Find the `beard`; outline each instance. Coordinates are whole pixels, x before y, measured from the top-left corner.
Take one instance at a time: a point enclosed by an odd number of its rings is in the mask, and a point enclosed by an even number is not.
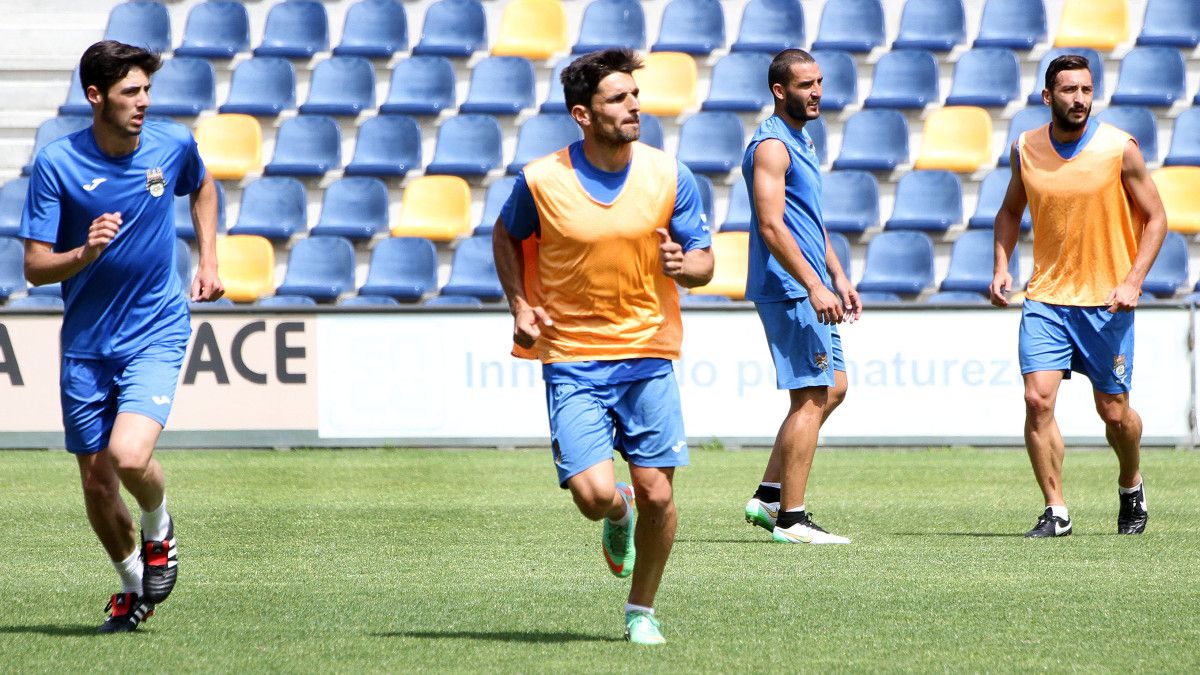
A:
[[[119,130],[130,136],[139,136],[142,128],[139,126],[131,128],[128,118],[122,119],[115,110],[111,107],[106,98],[100,109],[100,117],[103,123],[110,128],[115,130]]]
[[[627,129],[624,125],[620,125],[611,130],[602,130],[598,135],[600,141],[612,145],[618,145],[630,143],[639,140],[640,136],[640,123],[637,128],[632,130]]]
[[[1057,106],[1052,105],[1051,109],[1054,125],[1059,129],[1065,131],[1074,132],[1084,128],[1090,117],[1091,107],[1089,106],[1084,110],[1086,114],[1081,122],[1076,122],[1070,119],[1069,115],[1073,108],[1069,108],[1062,110]]]
[[[798,98],[787,97],[785,100],[785,110],[792,119],[808,121],[819,117],[819,98],[817,101],[818,108],[816,113],[811,115],[808,111],[808,103],[812,102],[812,98],[808,101],[804,101]]]

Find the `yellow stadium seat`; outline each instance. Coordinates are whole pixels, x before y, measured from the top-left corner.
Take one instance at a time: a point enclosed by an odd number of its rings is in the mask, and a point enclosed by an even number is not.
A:
[[[1168,228],[1174,231],[1191,234],[1200,232],[1200,167],[1179,166],[1161,168],[1153,172],[1152,176],[1164,205],[1166,211]]]
[[[225,296],[236,302],[252,302],[263,296],[272,294],[274,290],[274,251],[271,242],[263,237],[252,235],[231,235],[217,237],[217,257],[220,268],[220,276],[225,288]]]
[[[468,183],[459,176],[429,175],[416,179],[405,188],[402,198],[399,222],[391,228],[391,236],[422,237],[436,241],[450,241],[467,232],[470,226],[471,195]]]
[[[644,68],[634,72],[634,76],[640,91],[639,101],[641,110],[650,114],[670,116],[678,115],[687,109],[694,107],[697,99],[697,69],[694,59],[688,54],[676,52],[652,52],[644,58]]]
[[[745,297],[748,260],[749,232],[720,232],[712,236],[712,244],[715,266],[713,279],[705,286],[692,289],[690,293],[698,295],[721,295],[739,301]]]
[[[262,171],[262,133],[258,121],[250,115],[238,114],[221,114],[200,120],[194,132],[200,153],[207,169],[215,179],[241,179],[249,173],[256,173]]]
[[[950,106],[935,111],[925,120],[921,150],[914,165],[915,169],[940,169],[958,172],[972,172],[993,161],[991,147],[992,125],[988,112],[982,108],[967,106]]]
[[[513,0],[504,9],[497,38],[492,50],[492,55],[519,56],[534,60],[545,60],[567,48],[567,19],[560,0]]]
[[[1088,47],[1103,52],[1110,52],[1117,46],[1128,39],[1129,32],[1127,0],[1064,0],[1062,15],[1055,41],[1055,47]]]

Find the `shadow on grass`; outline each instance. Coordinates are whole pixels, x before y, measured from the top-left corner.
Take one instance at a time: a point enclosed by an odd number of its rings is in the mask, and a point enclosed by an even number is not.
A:
[[[727,544],[769,545],[775,543],[770,538],[762,539],[719,538],[681,537],[675,540],[675,544],[684,543],[704,543]]]
[[[889,534],[895,536],[935,536],[952,537],[975,538],[1025,538],[1024,533],[1018,532],[894,532]],[[1069,538],[1086,537],[1097,537],[1120,536],[1114,533],[1092,532],[1094,533],[1072,533]]]
[[[400,631],[396,632],[374,633],[371,636],[391,638],[400,637],[430,639],[466,639],[486,641],[525,643],[603,642],[624,642],[622,638],[605,635],[601,636],[566,632],[490,631]]]
[[[38,634],[50,636],[62,636],[69,637],[92,636],[98,635],[96,626],[76,624],[74,625],[42,625],[20,626],[0,626],[0,634]]]

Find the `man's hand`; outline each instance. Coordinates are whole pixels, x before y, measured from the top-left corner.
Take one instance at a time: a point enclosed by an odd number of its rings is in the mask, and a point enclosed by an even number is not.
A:
[[[671,239],[669,232],[663,228],[657,228],[656,232],[661,238],[659,250],[661,266],[664,274],[673,279],[682,274],[684,263],[684,253],[681,245]]]
[[[220,280],[215,267],[201,266],[194,279],[191,286],[190,301],[195,302],[212,302],[223,296],[224,292],[223,284]]]
[[[994,277],[989,287],[990,303],[997,307],[1007,307],[1009,303],[1007,295],[1012,285],[1012,279],[1011,275],[1007,270],[994,275]]]
[[[89,228],[87,241],[82,250],[82,258],[89,263],[96,260],[118,233],[123,222],[120,213],[105,213],[99,216],[94,220]]]
[[[809,294],[809,300],[821,324],[832,325],[842,322],[845,311],[843,300],[822,284]]]
[[[853,284],[844,276],[839,276],[834,282],[835,289],[840,296],[843,302],[844,310],[843,320],[847,322],[852,323],[860,318],[862,313],[862,305],[861,300]]]
[[[532,348],[541,335],[541,326],[552,326],[553,323],[549,316],[541,306],[527,307],[517,310],[514,314],[514,325],[513,340],[519,346],[527,349]]]
[[[1106,304],[1110,313],[1133,311],[1137,307],[1141,293],[1140,289],[1127,282],[1122,282],[1109,294]]]

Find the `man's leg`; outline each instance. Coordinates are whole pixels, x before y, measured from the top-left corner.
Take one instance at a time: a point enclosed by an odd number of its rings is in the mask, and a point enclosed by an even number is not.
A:
[[[1119,465],[1118,487],[1119,505],[1117,528],[1118,534],[1139,534],[1144,532],[1148,519],[1144,487],[1140,469],[1140,443],[1142,431],[1142,421],[1137,412],[1129,406],[1128,393],[1112,394],[1096,391],[1094,393],[1097,410],[1106,426],[1106,438],[1118,457]]]
[[[617,488],[614,474],[613,461],[609,459],[587,468],[567,480],[566,485],[579,511],[590,520],[597,521],[601,519],[619,520],[627,513],[626,503]]]
[[[848,388],[848,381],[845,371],[839,370],[834,372],[835,378],[835,385],[828,390],[827,400],[822,413],[820,424],[824,424],[835,410],[844,402]],[[781,458],[777,443],[772,448],[762,479],[762,484],[780,484],[781,468]],[[779,501],[777,498],[769,501]]]
[[[107,449],[96,453],[75,455],[80,471],[85,507],[89,522],[105,550],[114,562],[120,562],[128,558],[137,551],[136,535],[131,516],[120,494],[120,483]],[[140,592],[140,575],[138,575],[138,586],[124,589],[129,592]]]
[[[1054,415],[1057,395],[1063,376],[1062,371],[1037,371],[1024,374],[1026,416],[1024,430],[1027,451],[1036,479],[1043,494],[1046,506],[1065,506],[1062,483],[1062,467],[1065,450],[1064,443]]]
[[[816,448],[820,426],[828,400],[828,387],[807,387],[789,391],[790,403],[789,411],[778,432],[772,452],[779,453],[781,461],[781,492],[780,513],[804,506],[807,482]]]
[[[165,492],[165,482],[161,466],[152,454],[163,428],[158,422],[140,414],[123,412],[118,414],[111,433],[107,452],[116,475],[137,501],[143,512],[153,512],[163,504]]]
[[[637,501],[638,517],[635,532],[635,541],[639,559],[633,573],[628,603],[636,606],[653,607],[656,593],[661,581],[663,572],[674,542],[677,524],[677,513],[673,498],[673,467],[641,467],[631,464],[630,470]]]

